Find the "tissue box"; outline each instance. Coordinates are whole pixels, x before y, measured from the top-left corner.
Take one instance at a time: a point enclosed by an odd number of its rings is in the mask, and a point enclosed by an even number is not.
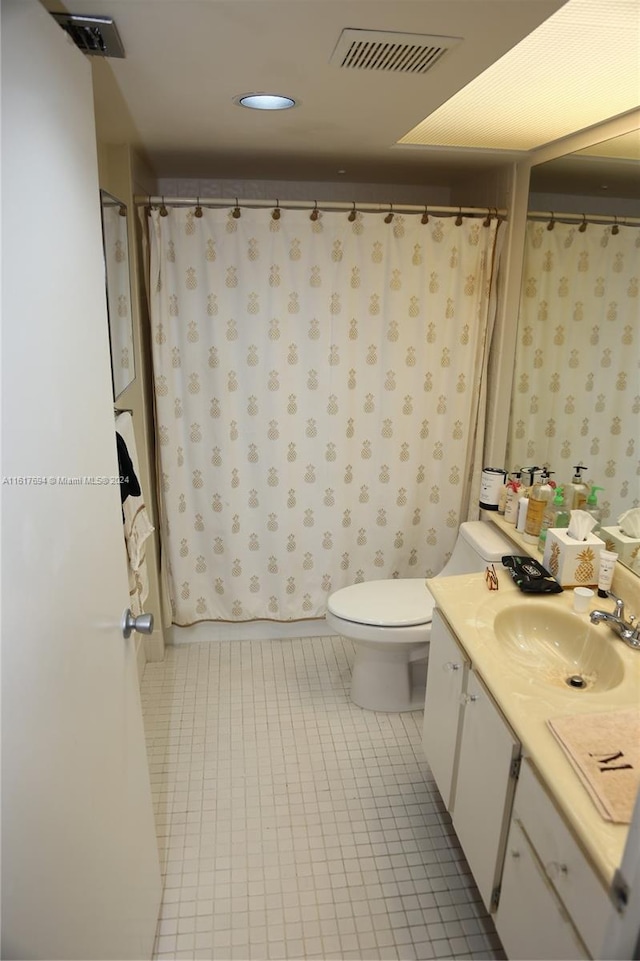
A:
[[[617,553],[620,562],[631,569],[640,573],[640,538],[629,536],[622,531],[619,526],[601,527],[599,534],[605,544],[606,549]]]
[[[569,536],[567,530],[551,528],[547,532],[543,561],[543,565],[563,587],[596,585],[599,577],[600,553],[605,547],[604,542],[592,533],[585,540],[579,541]]]

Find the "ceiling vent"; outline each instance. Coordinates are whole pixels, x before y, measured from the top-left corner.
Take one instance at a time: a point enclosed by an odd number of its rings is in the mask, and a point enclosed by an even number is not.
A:
[[[116,58],[125,58],[125,52],[117,28],[113,19],[107,16],[101,17],[53,13],[52,15],[57,22],[70,36],[78,48],[87,55]]]
[[[357,29],[348,28],[343,30],[329,62],[345,68],[392,71],[397,73],[424,74],[434,66],[446,52],[459,43],[462,38]]]

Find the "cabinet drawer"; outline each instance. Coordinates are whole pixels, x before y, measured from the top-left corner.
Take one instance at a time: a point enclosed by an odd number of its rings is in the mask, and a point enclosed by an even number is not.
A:
[[[495,918],[496,927],[507,956],[512,961],[523,961],[534,958],[538,961],[559,961],[585,959],[589,957],[585,947],[581,942],[565,909],[561,904],[518,822],[514,819],[511,823],[507,846],[499,906]]]
[[[544,869],[585,943],[592,957],[599,958],[611,906],[606,888],[590,864],[579,845],[538,778],[528,759],[522,766],[514,804],[515,815],[520,821]]]

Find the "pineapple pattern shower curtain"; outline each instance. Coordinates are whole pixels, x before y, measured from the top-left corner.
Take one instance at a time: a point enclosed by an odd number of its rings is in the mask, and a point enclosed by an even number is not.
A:
[[[589,223],[582,231],[579,224],[556,222],[551,231],[544,222],[530,221],[527,228],[515,374],[508,451],[509,469],[530,465],[550,466],[558,485],[570,481],[576,463],[586,464],[585,478],[605,490],[598,497],[604,524],[615,524],[621,513],[638,505],[638,440],[640,336],[638,327],[640,270],[640,227]]]
[[[293,620],[323,616],[330,592],[357,581],[395,577],[422,577],[438,573],[449,555],[468,506],[493,300],[498,223],[469,218],[432,218],[396,214],[388,224],[383,214],[322,212],[312,221],[308,211],[243,209],[239,218],[229,209],[175,208],[149,216],[150,292],[157,439],[162,507],[162,542],[169,575],[173,622],[182,626],[205,620]]]

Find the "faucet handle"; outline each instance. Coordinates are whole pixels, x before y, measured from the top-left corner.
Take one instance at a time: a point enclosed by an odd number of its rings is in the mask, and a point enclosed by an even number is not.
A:
[[[614,615],[620,619],[624,619],[624,601],[613,593],[609,591],[607,593],[609,598],[611,598],[615,603]]]

